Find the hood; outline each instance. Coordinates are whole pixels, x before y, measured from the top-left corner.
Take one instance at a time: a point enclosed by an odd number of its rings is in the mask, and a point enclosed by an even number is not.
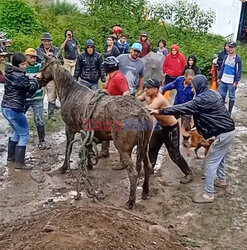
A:
[[[24,72],[17,67],[12,65],[7,65],[5,69],[5,73],[7,74],[11,74],[13,72],[19,72],[24,74]]]
[[[178,45],[176,44],[172,45],[172,46],[170,50],[170,54],[172,54],[171,51],[172,49],[176,49],[178,52],[176,56],[177,57],[180,52],[180,49]]]
[[[86,41],[85,50],[86,54],[87,52],[87,48],[88,46],[92,46],[94,49],[94,53],[95,51],[95,44],[93,40],[91,39],[90,39]]]
[[[193,66],[196,65],[196,60],[197,60],[195,55],[191,54],[193,55],[189,55],[187,61],[187,65],[189,65],[189,59],[193,59],[194,61]]]
[[[206,79],[206,76],[202,75],[198,75],[193,78],[192,83],[193,87],[195,88],[196,94],[197,95],[209,89],[207,77]]]

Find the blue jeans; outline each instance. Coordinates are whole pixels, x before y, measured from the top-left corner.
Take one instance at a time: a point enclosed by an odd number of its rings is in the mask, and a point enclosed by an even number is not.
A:
[[[226,179],[225,168],[225,162],[226,156],[231,147],[231,145],[234,139],[235,135],[235,131],[230,131],[232,132],[223,133],[219,135],[216,137],[214,142],[210,147],[206,160],[206,169],[205,167],[206,182],[205,191],[208,193],[214,193],[214,182],[217,175],[220,180],[224,180]]]
[[[219,91],[223,99],[225,100],[225,99],[227,95],[228,90],[229,92],[229,99],[234,101],[235,99],[235,94],[236,88],[232,85],[234,84],[230,84],[222,82],[220,84]]]
[[[26,101],[25,106],[26,112],[27,112],[31,105],[33,111],[34,117],[34,122],[36,126],[36,127],[41,126],[45,126],[45,123],[43,115],[43,99],[39,100],[30,100]]]
[[[13,134],[11,138],[11,141],[16,142],[18,142],[18,146],[26,146],[28,142],[29,138],[29,125],[26,117],[24,113],[25,112],[18,112],[10,108],[6,108],[2,107],[2,112],[4,116],[8,121],[10,125],[13,129]]]
[[[80,83],[86,86],[92,90],[98,90],[98,81],[96,82],[90,82],[83,80],[81,80]]]

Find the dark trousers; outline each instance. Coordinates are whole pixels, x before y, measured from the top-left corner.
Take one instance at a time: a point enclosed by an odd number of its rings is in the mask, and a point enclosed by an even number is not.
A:
[[[177,122],[177,124],[173,126],[161,127],[161,130],[157,131],[154,131],[151,139],[149,151],[149,156],[152,166],[154,167],[156,163],[158,155],[158,153],[160,149],[164,142],[169,154],[169,155],[172,160],[181,170],[185,175],[189,174],[191,170],[182,155],[181,155],[179,147],[180,147],[180,136],[179,125]]]
[[[176,80],[177,77],[174,77],[167,75],[165,77],[165,85],[167,85],[169,83],[174,82],[172,81]]]

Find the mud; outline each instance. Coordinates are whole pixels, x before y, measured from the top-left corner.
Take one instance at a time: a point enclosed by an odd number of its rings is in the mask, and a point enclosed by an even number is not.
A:
[[[193,183],[186,185],[178,184],[183,173],[170,161],[165,148],[161,150],[154,174],[151,178],[151,198],[145,201],[141,200],[142,183],[143,179],[139,179],[137,191],[137,204],[134,210],[129,213],[124,210],[129,191],[129,183],[126,171],[113,171],[111,168],[119,163],[119,154],[111,144],[110,158],[100,160],[94,170],[89,172],[90,179],[94,185],[103,189],[106,197],[98,204],[87,198],[83,190],[81,191],[82,199],[74,201],[75,191],[75,179],[68,175],[56,175],[53,171],[62,165],[64,159],[65,141],[65,132],[60,131],[47,135],[47,140],[52,149],[46,150],[40,150],[36,148],[37,140],[35,134],[31,139],[28,149],[28,156],[27,163],[33,166],[33,171],[16,171],[12,165],[6,165],[6,147],[8,131],[8,125],[1,115],[0,120],[0,158],[0,249],[205,249],[222,249],[245,250],[247,243],[247,173],[245,168],[247,163],[247,122],[246,87],[247,79],[240,84],[237,93],[236,106],[233,111],[233,117],[236,123],[236,138],[227,161],[228,177],[229,184],[226,190],[216,189],[216,201],[212,204],[201,205],[192,203],[191,199],[195,194],[203,192],[204,185],[203,174],[204,159],[196,159],[193,149],[187,149],[181,146],[182,152],[194,172],[196,177]],[[151,224],[159,224],[168,230],[169,237],[152,234],[148,229]],[[73,152],[72,159],[72,168],[76,166],[77,156]],[[203,148],[198,152],[203,158]]]

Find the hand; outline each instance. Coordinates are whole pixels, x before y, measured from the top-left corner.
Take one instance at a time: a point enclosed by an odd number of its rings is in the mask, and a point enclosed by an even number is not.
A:
[[[139,96],[143,93],[143,89],[140,89],[138,90],[136,95]]]
[[[41,79],[42,77],[42,73],[40,72],[36,74],[35,77]]]
[[[233,85],[235,89],[237,89],[238,83],[236,82],[234,82]]]
[[[150,114],[153,115],[158,115],[159,114],[159,110],[156,110],[154,109],[149,108],[147,109]]]

